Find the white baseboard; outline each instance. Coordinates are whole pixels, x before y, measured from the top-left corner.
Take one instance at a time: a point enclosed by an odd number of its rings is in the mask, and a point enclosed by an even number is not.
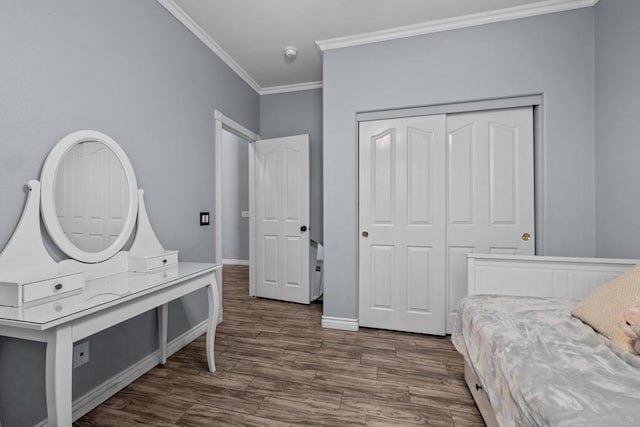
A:
[[[249,260],[237,259],[224,259],[223,257],[222,262],[222,264],[225,265],[237,265],[248,266],[249,264]]]
[[[167,347],[168,357],[174,354],[189,344],[197,338],[206,333],[207,328],[208,324],[208,320],[204,320],[199,324],[169,342]],[[159,357],[159,351],[158,353],[158,359]]]
[[[351,331],[359,331],[359,326],[358,319],[344,318],[338,317],[322,316],[322,320],[321,324],[323,328],[335,329]]]
[[[74,422],[101,404],[159,364],[159,350],[157,350],[108,380],[107,380],[73,402],[72,409],[72,415]],[[205,320],[168,343],[168,356],[172,355],[206,332],[208,321]],[[35,424],[35,427],[43,427],[48,425],[47,419]]]

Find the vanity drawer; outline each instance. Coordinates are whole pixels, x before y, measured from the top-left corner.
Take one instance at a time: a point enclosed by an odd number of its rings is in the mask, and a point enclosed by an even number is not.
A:
[[[26,284],[23,287],[23,295],[22,297],[23,303],[27,303],[49,297],[65,294],[72,291],[83,289],[84,283],[83,274],[80,273]]]
[[[178,251],[167,251],[162,254],[150,256],[136,256],[130,257],[129,262],[130,271],[139,272],[151,272],[170,266],[177,264],[178,260]]]

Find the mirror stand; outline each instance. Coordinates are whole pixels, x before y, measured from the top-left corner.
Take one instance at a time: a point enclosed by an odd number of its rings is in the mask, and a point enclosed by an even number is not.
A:
[[[44,246],[40,223],[41,186],[38,180],[31,180],[27,183],[28,193],[26,204],[19,222],[12,236],[0,254],[0,306],[19,307],[28,306],[47,302],[82,292],[86,281],[125,272],[135,272],[148,273],[176,265],[178,261],[178,251],[165,250],[157,238],[149,220],[145,206],[142,189],[138,190],[137,232],[130,251],[121,251],[106,261],[91,264],[69,259],[56,262]]]
[[[44,298],[50,299],[58,295],[66,295],[71,291],[81,292],[84,287],[84,282],[81,269],[72,270],[63,267],[50,256],[43,242],[40,224],[40,181],[30,180],[27,185],[29,191],[25,207],[19,222],[12,236],[4,249],[0,254],[0,305],[16,307]]]

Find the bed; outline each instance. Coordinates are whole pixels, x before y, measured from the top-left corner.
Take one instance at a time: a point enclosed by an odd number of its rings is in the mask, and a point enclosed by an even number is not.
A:
[[[469,296],[464,298],[458,307],[457,320],[451,340],[465,359],[465,379],[488,426],[551,426],[590,425],[640,426],[640,357],[620,348],[571,315],[569,310],[582,298],[592,290],[633,266],[638,261],[571,258],[469,255]]]

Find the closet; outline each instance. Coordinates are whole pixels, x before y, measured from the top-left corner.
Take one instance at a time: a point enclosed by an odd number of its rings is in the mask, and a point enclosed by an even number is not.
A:
[[[533,117],[532,107],[359,122],[359,326],[441,335],[452,332],[458,302],[467,292],[467,253],[534,254],[534,204]]]

